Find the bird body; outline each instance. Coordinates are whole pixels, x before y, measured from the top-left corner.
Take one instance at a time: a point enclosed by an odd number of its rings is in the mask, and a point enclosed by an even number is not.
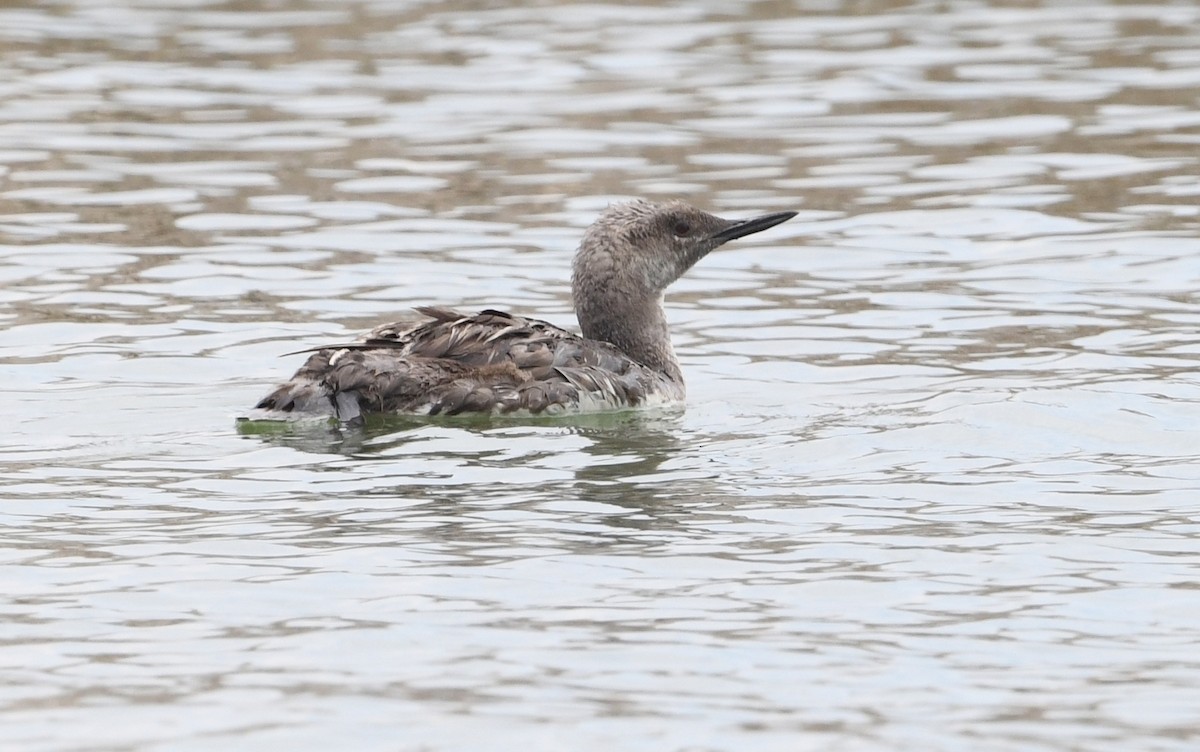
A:
[[[638,201],[611,207],[587,230],[574,263],[573,295],[583,337],[540,320],[490,309],[467,315],[441,306],[416,309],[424,318],[414,324],[385,324],[353,343],[316,348],[295,375],[260,401],[248,417],[261,420],[325,417],[358,424],[369,413],[550,415],[646,407],[681,401],[686,394],[682,375],[670,341],[662,305],[662,291],[709,251],[728,240],[768,228],[793,217],[795,212],[783,212],[743,221],[724,220],[679,202],[660,204]]]
[[[280,386],[258,405],[258,409],[294,415],[328,416],[351,422],[370,412],[436,415],[475,413],[551,415],[646,406],[683,399],[683,386],[655,370],[630,359],[609,343],[589,340],[543,321],[492,310],[467,315],[448,308],[418,307],[425,320],[409,326],[389,324],[377,328],[355,343],[317,349],[289,382]]]

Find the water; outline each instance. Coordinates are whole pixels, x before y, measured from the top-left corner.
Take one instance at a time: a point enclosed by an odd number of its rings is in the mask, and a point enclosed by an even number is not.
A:
[[[27,750],[357,749],[362,750],[1194,750],[1200,738],[1200,461],[1198,376],[1200,8],[1190,3],[788,2],[492,7],[467,3],[146,0],[134,4],[65,0],[0,8],[0,372],[3,376],[0,747]],[[239,435],[233,418],[300,363],[283,353],[347,337],[423,303],[503,307],[569,324],[568,268],[579,233],[611,199],[683,197],[731,217],[798,208],[798,219],[712,255],[674,288],[667,305],[690,388],[686,411],[545,422],[384,422],[364,432]]]

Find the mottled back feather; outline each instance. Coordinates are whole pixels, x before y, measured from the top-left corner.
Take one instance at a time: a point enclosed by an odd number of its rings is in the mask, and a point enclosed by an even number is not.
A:
[[[468,412],[551,414],[589,407],[606,408],[640,405],[648,395],[672,387],[662,375],[629,358],[608,343],[587,340],[547,322],[488,309],[470,316],[447,308],[419,308],[425,319],[415,325],[387,324],[372,330],[356,342],[315,349],[296,375],[255,405],[268,419],[285,414],[311,414],[335,416],[344,421],[353,421],[370,412],[453,414]]]

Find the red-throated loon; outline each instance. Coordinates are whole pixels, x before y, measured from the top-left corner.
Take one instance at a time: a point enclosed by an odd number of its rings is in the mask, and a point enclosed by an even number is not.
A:
[[[672,347],[662,303],[664,290],[708,253],[731,240],[770,228],[794,217],[796,212],[778,212],[743,220],[725,220],[678,201],[659,203],[635,201],[611,206],[586,231],[574,261],[572,292],[582,337],[543,321],[492,310],[468,315],[443,307],[416,308],[426,318],[418,323],[387,324],[374,329],[355,343],[318,347],[294,376],[260,401],[248,417],[257,420],[291,420],[308,417],[335,417],[345,423],[361,423],[364,415],[374,413],[449,415],[466,413],[539,415],[634,408],[681,401],[686,393],[680,366]]]

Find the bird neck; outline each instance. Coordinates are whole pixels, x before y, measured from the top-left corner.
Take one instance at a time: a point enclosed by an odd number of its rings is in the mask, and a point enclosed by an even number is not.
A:
[[[578,318],[584,338],[607,342],[615,346],[632,359],[661,373],[674,382],[683,384],[682,372],[671,343],[661,296],[648,299],[623,299],[616,295],[599,300],[576,300]]]

